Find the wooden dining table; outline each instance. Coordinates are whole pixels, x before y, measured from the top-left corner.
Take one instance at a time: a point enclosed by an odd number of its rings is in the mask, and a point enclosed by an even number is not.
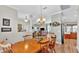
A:
[[[12,52],[15,53],[35,53],[40,51],[41,49],[41,47],[40,42],[39,44],[36,40],[32,39],[27,39],[29,40],[19,41],[21,42],[16,42],[16,43],[12,45]]]

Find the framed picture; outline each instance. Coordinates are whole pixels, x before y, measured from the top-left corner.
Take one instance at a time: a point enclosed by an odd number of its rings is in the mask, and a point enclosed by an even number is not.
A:
[[[22,32],[22,24],[18,24],[18,32]]]
[[[4,27],[6,28],[1,28],[1,32],[11,32],[12,30],[13,29],[9,28]]]
[[[3,26],[10,26],[10,19],[3,18]]]
[[[60,24],[60,23],[56,21],[51,24],[54,26],[59,26]]]

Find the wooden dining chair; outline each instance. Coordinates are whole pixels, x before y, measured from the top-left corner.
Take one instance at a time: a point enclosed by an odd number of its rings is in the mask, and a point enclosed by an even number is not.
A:
[[[51,51],[51,52],[55,52],[56,54],[55,48],[56,38],[54,37],[55,38],[51,37],[51,41],[49,43],[49,47]]]
[[[41,48],[41,53],[50,53],[50,50],[48,45],[46,45]]]
[[[6,53],[12,53],[11,47],[9,46],[4,48],[3,46],[3,52]]]
[[[11,44],[7,43],[8,44],[0,44],[0,46],[3,50],[3,53],[12,53],[11,48]]]
[[[4,42],[4,40],[0,39],[0,44],[3,44]]]

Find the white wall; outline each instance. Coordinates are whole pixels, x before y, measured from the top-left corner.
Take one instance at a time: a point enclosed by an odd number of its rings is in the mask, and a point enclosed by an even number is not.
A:
[[[14,43],[18,41],[23,39],[23,37],[22,37],[24,34],[24,32],[19,33],[18,31],[17,33],[17,14],[16,10],[10,8],[5,6],[0,6],[0,39],[7,39],[5,38],[9,39],[7,41],[11,43]],[[7,18],[10,19],[10,26],[3,26],[2,23],[3,23],[2,20],[3,18]],[[8,27],[12,28],[12,31],[10,32],[1,32],[1,27]]]
[[[56,26],[58,27],[53,27],[51,31],[56,34],[56,42],[60,44],[61,44],[61,26]]]
[[[56,39],[57,43],[61,44],[61,15],[59,14],[52,16],[51,20],[52,19],[51,21],[54,22],[56,21],[60,23],[60,25],[55,27],[53,25],[51,28],[51,32],[55,33],[56,35]]]
[[[78,20],[78,24],[77,35],[77,49],[79,52],[79,22]],[[79,18],[78,17],[78,19],[79,19]]]
[[[77,18],[78,25],[77,34],[77,49],[79,53],[79,6],[77,11],[78,15],[77,14],[78,18],[77,16],[78,20]]]

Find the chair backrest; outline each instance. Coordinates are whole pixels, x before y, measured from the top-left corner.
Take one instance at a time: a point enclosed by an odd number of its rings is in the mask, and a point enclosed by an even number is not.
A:
[[[49,48],[54,48],[55,47],[56,39],[57,38],[52,38],[51,36],[51,41],[49,43]]]
[[[41,52],[44,53],[49,53],[49,49],[48,45],[46,45],[42,47]]]
[[[0,46],[3,50],[3,52],[7,52],[11,51],[11,44],[7,43],[8,44],[0,44]]]
[[[0,39],[0,44],[3,44],[4,42],[4,40]]]

